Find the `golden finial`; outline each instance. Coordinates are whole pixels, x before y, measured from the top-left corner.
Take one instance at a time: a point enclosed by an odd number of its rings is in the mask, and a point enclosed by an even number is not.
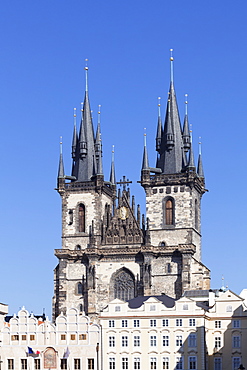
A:
[[[171,56],[170,57],[170,61],[173,61],[174,60],[173,56],[172,52],[173,54],[173,49],[170,49]]]
[[[88,59],[85,59],[85,65],[84,69],[87,70],[88,70],[88,64],[87,66]]]
[[[101,106],[102,105],[98,105],[98,114],[102,113],[100,112]]]
[[[188,112],[188,99],[187,101],[188,94],[185,94],[185,113],[187,116]]]
[[[76,108],[74,108],[74,117],[76,117]]]
[[[60,136],[60,144],[62,144],[62,136]]]
[[[114,145],[112,145],[112,153],[114,153]]]
[[[158,107],[162,106],[161,105],[160,103],[161,97],[158,97]]]

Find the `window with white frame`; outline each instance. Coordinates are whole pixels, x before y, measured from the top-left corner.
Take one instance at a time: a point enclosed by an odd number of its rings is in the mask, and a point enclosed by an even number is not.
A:
[[[138,357],[134,357],[134,370],[140,370],[140,358]]]
[[[167,357],[163,357],[163,361],[162,366],[163,370],[165,370],[169,369],[169,358]]]
[[[36,370],[40,370],[41,368],[41,360],[39,359],[34,359],[34,369]]]
[[[21,369],[23,370],[27,370],[27,359],[21,359]]]
[[[134,327],[139,327],[140,325],[140,320],[138,319],[134,319]]]
[[[150,311],[156,311],[156,305],[150,305]]]
[[[128,345],[128,337],[126,336],[122,336],[122,345],[123,347],[127,347]]]
[[[128,368],[128,358],[124,357],[126,358],[122,358],[122,368],[123,370],[127,370]]]
[[[190,333],[188,337],[188,347],[196,347],[197,345],[197,337],[196,333]]]
[[[183,304],[183,310],[188,310],[188,304]]]
[[[176,346],[180,346],[181,348],[182,344],[182,335],[176,335]]]
[[[60,369],[63,370],[67,370],[67,358],[63,359],[61,359],[60,362]]]
[[[77,358],[75,358],[74,361],[74,370],[80,370],[81,368],[81,360]]]
[[[217,320],[215,322],[215,328],[221,328],[221,321]]]
[[[181,357],[176,357],[176,369],[182,370],[183,368],[183,356],[179,356]]]
[[[169,346],[169,335],[163,335],[163,346]]]
[[[226,312],[232,312],[232,307],[233,306],[230,305],[226,306]]]
[[[7,362],[8,366],[8,370],[14,370],[14,359],[8,359]]]
[[[121,307],[119,306],[115,306],[115,312],[120,312],[121,311]]]
[[[221,337],[220,336],[216,336],[215,339],[215,348],[220,348],[222,345],[221,341]]]
[[[169,320],[168,319],[164,319],[162,320],[162,324],[164,327],[168,327],[169,325]]]
[[[115,321],[113,320],[109,320],[108,325],[109,323],[109,327],[115,327]]]
[[[214,358],[214,370],[222,370],[222,358],[218,357]]]
[[[126,320],[122,320],[122,327],[128,327],[128,321]]]
[[[234,335],[232,338],[232,347],[235,348],[240,348],[240,336],[238,335]]]
[[[109,347],[115,347],[115,336],[109,336]]]
[[[156,370],[157,368],[157,358],[155,357],[151,357],[150,360],[150,369],[152,370]]]
[[[140,345],[140,336],[136,336],[135,334],[134,339],[134,345],[135,347],[139,347]]]
[[[191,369],[197,369],[197,360],[196,356],[189,356],[188,361],[188,368]]]
[[[150,327],[156,327],[156,319],[151,319],[150,322]]]
[[[109,369],[111,370],[115,370],[115,358],[111,358],[113,357],[109,358]]]
[[[194,326],[192,327],[196,326],[196,320],[194,318],[190,318],[192,319],[189,319],[189,326]]]
[[[234,327],[232,328],[240,328],[240,320],[233,320],[232,326]]]
[[[182,319],[176,319],[176,326],[182,326]]]
[[[232,360],[232,370],[238,370],[241,363],[241,358],[239,357],[233,357]]]
[[[157,340],[156,335],[151,335],[150,338],[150,346],[156,346],[157,344]]]

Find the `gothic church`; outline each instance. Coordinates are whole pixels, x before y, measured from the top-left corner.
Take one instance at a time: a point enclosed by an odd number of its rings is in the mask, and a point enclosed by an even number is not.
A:
[[[86,87],[79,132],[77,130],[75,117],[72,146],[72,176],[65,176],[62,151],[60,157],[57,184],[57,189],[62,201],[62,248],[54,250],[59,262],[54,273],[54,285],[53,314],[54,318],[72,306],[92,317],[97,317],[98,313],[115,297],[126,301],[138,296],[157,296],[165,294],[177,299],[187,290],[210,289],[210,271],[201,263],[201,237],[200,222],[201,198],[206,190],[201,156],[199,153],[198,166],[195,165],[187,112],[181,127],[173,80],[173,60],[171,56],[171,79],[164,124],[159,113],[156,138],[157,163],[153,169],[149,164],[146,143],[144,148],[140,183],[146,193],[146,216],[140,214],[139,206],[135,207],[135,198],[131,197],[126,178],[119,182],[124,186],[122,192],[118,187],[115,175],[114,155],[112,159],[110,178],[106,180],[102,168],[102,148],[100,122],[94,132],[89,99],[87,79],[88,68],[86,66]]]

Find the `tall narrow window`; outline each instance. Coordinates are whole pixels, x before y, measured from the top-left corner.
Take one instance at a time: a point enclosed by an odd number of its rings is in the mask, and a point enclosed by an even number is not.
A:
[[[196,198],[195,200],[195,229],[198,230],[198,226],[199,224],[198,219],[199,221],[198,214],[198,202]]]
[[[166,224],[168,225],[172,225],[173,223],[173,205],[171,200],[168,200],[166,201],[165,210]]]
[[[79,232],[85,232],[85,206],[82,204],[80,204],[79,207]]]

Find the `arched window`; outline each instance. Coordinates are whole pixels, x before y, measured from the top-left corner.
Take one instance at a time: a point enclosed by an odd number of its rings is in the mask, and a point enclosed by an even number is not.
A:
[[[174,223],[174,203],[172,199],[170,198],[164,200],[164,224],[167,225],[173,225]]]
[[[198,219],[198,202],[196,198],[195,200],[195,229],[198,230],[198,224],[199,226]]]
[[[85,232],[85,206],[82,204],[79,205],[79,210],[78,214],[79,213],[78,217],[79,221],[78,223],[79,227],[79,232]]]
[[[117,274],[117,275],[114,280],[114,298],[118,298],[124,301],[127,301],[133,298],[134,298],[135,294],[134,283],[134,279],[128,271],[122,270]]]

